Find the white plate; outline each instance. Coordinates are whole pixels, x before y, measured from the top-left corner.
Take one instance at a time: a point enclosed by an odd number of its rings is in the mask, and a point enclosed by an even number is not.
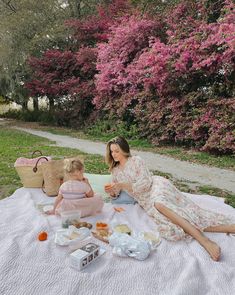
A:
[[[80,243],[83,244],[83,241],[87,240],[88,237],[90,237],[90,231],[86,228],[81,228],[79,229],[75,229],[74,231],[81,235],[80,236],[80,237],[73,239],[72,240],[68,237],[70,229],[60,229],[56,231],[55,238],[55,243],[61,246],[70,246],[68,245],[74,246],[78,246]]]
[[[161,237],[159,233],[158,232],[144,231],[139,232],[137,231],[133,231],[132,236],[132,237],[137,239],[144,240],[150,243],[152,250],[155,250],[157,247],[161,242]],[[149,238],[148,238],[143,235],[148,234],[150,235],[150,237]],[[152,239],[150,238],[151,236],[152,237]]]
[[[143,236],[144,234],[144,233],[152,235],[154,238],[154,240],[153,240],[143,237],[146,241],[149,241],[153,249],[157,249],[156,248],[161,242],[161,238],[159,233],[145,232],[143,232]]]
[[[71,240],[67,238],[66,237],[67,229],[61,229],[57,230],[57,231],[55,235],[55,239],[54,242],[59,245],[61,246],[65,246],[69,245],[69,243]]]

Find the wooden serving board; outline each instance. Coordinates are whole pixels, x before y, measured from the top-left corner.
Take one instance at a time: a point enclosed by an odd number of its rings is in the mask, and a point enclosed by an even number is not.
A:
[[[106,243],[109,243],[108,237],[106,237],[99,235],[99,233],[95,231],[91,231],[94,237]]]

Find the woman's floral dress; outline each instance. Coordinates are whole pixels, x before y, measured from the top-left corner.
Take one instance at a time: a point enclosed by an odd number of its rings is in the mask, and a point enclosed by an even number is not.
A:
[[[184,232],[182,228],[174,224],[154,207],[154,203],[161,203],[179,215],[184,218],[201,231],[210,226],[215,226],[225,224],[230,224],[233,222],[229,217],[203,209],[198,206],[177,189],[170,181],[160,176],[152,176],[142,159],[138,156],[133,156],[128,158],[128,160],[123,168],[119,167],[114,167],[112,171],[113,181],[116,182],[128,182],[132,183],[132,192],[127,192],[136,199],[141,207],[143,207],[147,214],[153,218],[157,224],[159,232],[163,238],[174,241],[187,238],[187,239],[192,238]]]

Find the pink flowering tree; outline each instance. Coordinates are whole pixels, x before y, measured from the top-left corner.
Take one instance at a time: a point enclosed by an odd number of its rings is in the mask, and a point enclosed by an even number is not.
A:
[[[142,134],[149,137],[156,143],[166,143],[171,142],[196,146],[204,150],[222,153],[230,153],[234,151],[235,130],[234,115],[230,110],[234,110],[234,82],[235,30],[234,5],[232,1],[220,1],[220,11],[209,13],[204,1],[183,1],[167,12],[164,19],[159,17],[156,22],[149,18],[130,17],[117,26],[113,27],[107,43],[99,45],[96,81],[97,95],[94,102],[98,108],[106,109],[110,112],[129,113],[138,124]],[[209,114],[204,117],[208,110]]]
[[[96,76],[96,83],[97,95],[94,100],[95,105],[99,108],[105,107],[109,110],[116,110],[116,106],[118,106],[121,113],[132,101],[133,87],[134,74],[137,78],[137,71],[135,67],[135,62],[149,45],[149,37],[156,35],[161,32],[159,28],[159,23],[150,19],[142,18],[137,15],[127,15],[120,20],[118,25],[112,26],[108,42],[99,44],[98,49],[98,54],[97,69],[99,72]]]
[[[169,17],[169,27],[167,33],[169,37],[168,45],[172,47],[172,77],[174,77],[171,84],[171,88],[174,92],[169,93],[171,97],[171,103],[167,104],[168,108],[168,116],[163,115],[164,121],[168,118],[170,128],[166,128],[160,137],[155,137],[155,141],[159,140],[172,141],[193,144],[200,147],[204,150],[222,153],[230,153],[234,151],[235,137],[234,131],[235,127],[234,114],[230,111],[234,108],[235,102],[233,96],[234,83],[235,43],[235,25],[234,4],[230,1],[224,1],[224,5],[221,10],[220,15],[216,22],[207,23],[207,15],[202,7],[198,6],[197,11],[200,17],[194,18],[187,14],[189,10],[185,4],[179,5],[177,9]],[[181,90],[180,96],[176,98],[177,89]],[[180,19],[184,21],[185,27],[181,24]],[[158,119],[159,114],[155,114]],[[206,125],[204,119],[207,118]]]
[[[117,22],[119,17],[127,13],[131,10],[131,7],[128,0],[116,0],[114,1],[110,1],[111,3],[105,6],[97,5],[97,12],[93,15],[88,16],[84,19],[70,19],[65,22],[66,26],[72,29],[73,33],[73,41],[75,49],[81,45],[78,44],[83,44],[83,46],[90,46],[95,47],[98,42],[108,41],[108,35],[111,25]]]
[[[76,53],[69,51],[62,52],[58,50],[54,50],[46,51],[41,58],[31,57],[28,61],[30,66],[34,71],[32,75],[33,79],[27,82],[25,86],[29,89],[32,96],[47,96],[50,103],[50,110],[60,110],[60,117],[67,121],[70,116],[71,119],[71,111],[74,111],[74,107],[76,106],[76,112],[79,122],[79,118],[78,114],[85,115],[93,108],[91,101],[94,95],[95,87],[92,79],[96,71],[95,67],[96,55],[96,49],[92,48],[80,48],[80,50]]]

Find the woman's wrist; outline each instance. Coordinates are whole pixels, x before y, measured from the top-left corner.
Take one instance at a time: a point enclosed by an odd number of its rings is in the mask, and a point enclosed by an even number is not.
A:
[[[132,192],[132,184],[130,183],[120,183],[120,190],[124,190],[127,191]]]

